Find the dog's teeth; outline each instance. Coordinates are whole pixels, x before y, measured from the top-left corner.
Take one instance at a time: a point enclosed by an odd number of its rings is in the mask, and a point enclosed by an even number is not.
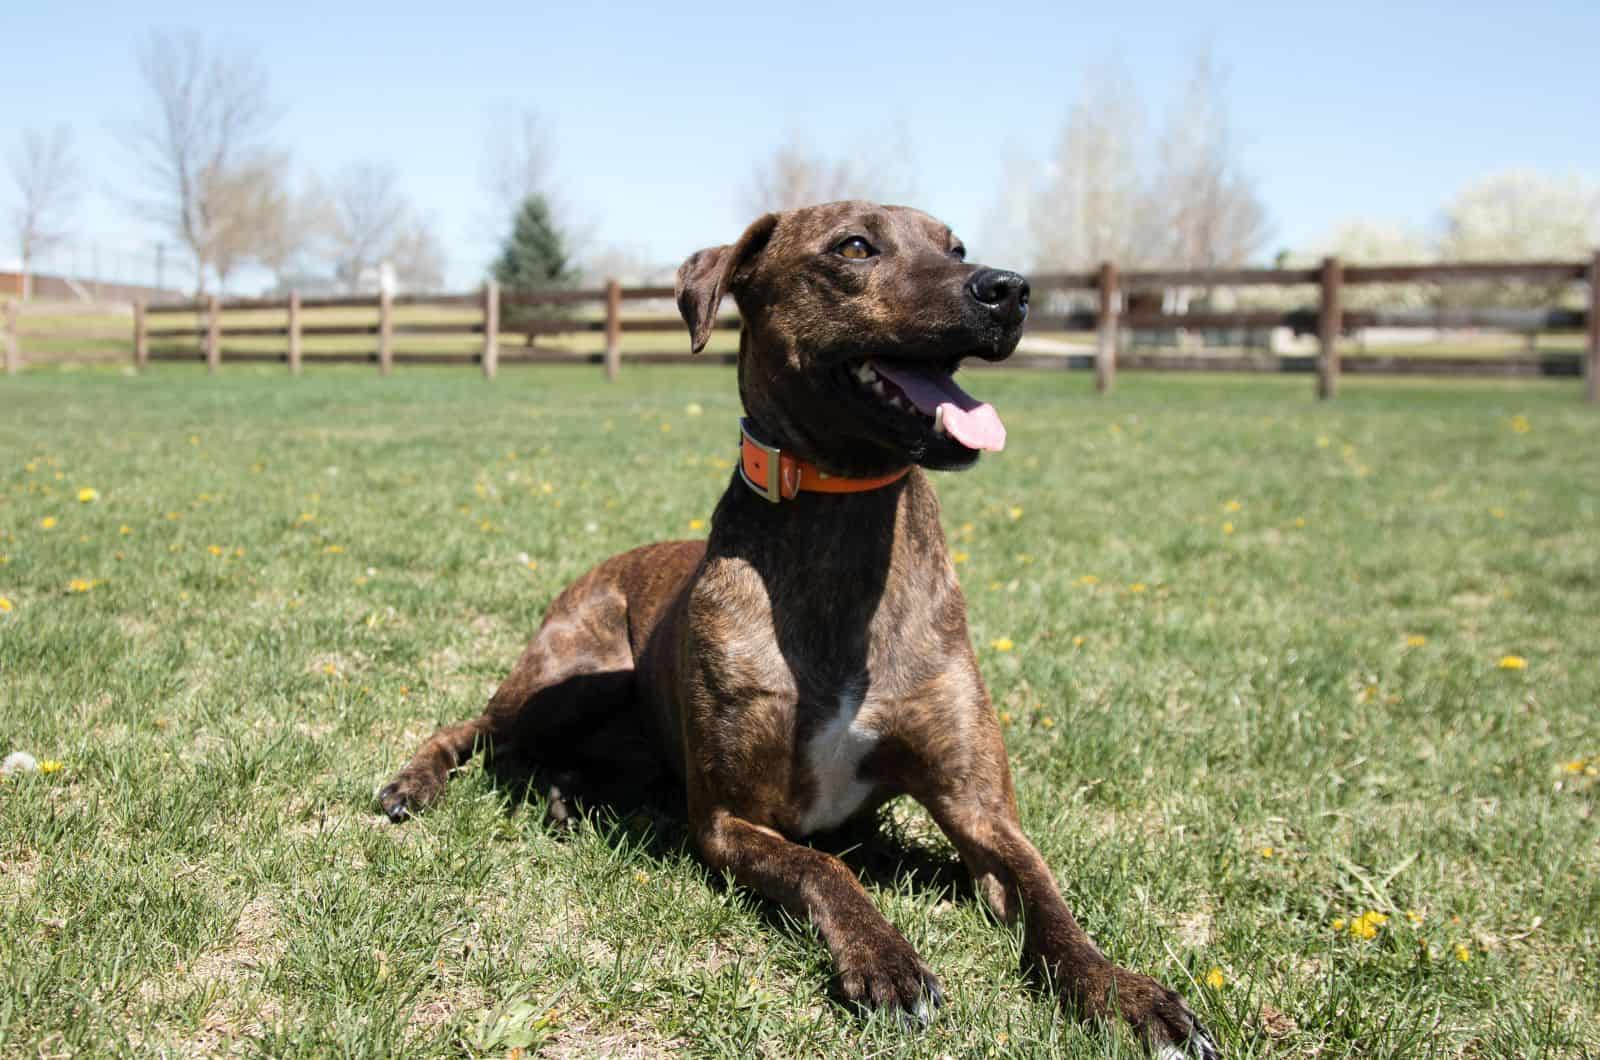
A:
[[[880,381],[876,381],[871,383],[869,388],[876,394],[880,396],[884,394],[885,390],[883,383]]]
[[[942,403],[935,412],[934,419],[934,430],[936,434],[942,435],[946,433],[943,421],[944,419],[944,406]]]
[[[867,363],[863,362],[857,366],[854,373],[857,379],[864,383],[871,383],[875,377],[877,375]]]

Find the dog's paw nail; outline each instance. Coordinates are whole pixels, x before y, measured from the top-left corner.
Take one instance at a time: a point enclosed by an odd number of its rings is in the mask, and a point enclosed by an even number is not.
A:
[[[380,805],[384,812],[392,822],[399,823],[407,819],[411,816],[409,801],[405,795],[401,792],[398,784],[391,784],[381,789],[377,797]]]
[[[1185,1044],[1187,1056],[1199,1060],[1220,1060],[1220,1052],[1208,1028],[1195,1017],[1190,1038]]]

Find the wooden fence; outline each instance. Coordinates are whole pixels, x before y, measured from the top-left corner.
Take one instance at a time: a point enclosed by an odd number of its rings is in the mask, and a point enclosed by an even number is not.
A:
[[[1094,331],[1094,352],[1079,356],[1017,354],[1007,363],[1025,367],[1093,368],[1099,390],[1112,389],[1118,369],[1315,371],[1318,397],[1335,397],[1341,373],[1552,375],[1585,376],[1587,400],[1600,402],[1600,257],[1598,250],[1590,261],[1348,266],[1330,257],[1317,268],[1121,271],[1111,262],[1092,272],[1032,276],[1036,310],[1029,322],[1030,332]],[[299,374],[306,361],[374,363],[387,376],[397,363],[475,363],[492,379],[502,363],[599,363],[614,380],[624,359],[669,363],[727,363],[732,354],[688,355],[681,322],[670,309],[671,287],[622,287],[614,281],[601,288],[504,293],[492,282],[469,294],[208,300],[133,306],[133,357],[140,370],[152,361],[203,360],[212,372],[229,362],[280,362]],[[1477,328],[1529,331],[1588,329],[1582,357],[1520,357],[1492,361],[1428,357],[1340,358],[1339,339],[1352,330],[1374,327]],[[1490,308],[1354,309],[1344,307],[1346,288],[1362,285],[1403,284],[1456,285],[1508,281],[1556,287],[1588,282],[1587,310]],[[1271,358],[1120,354],[1123,335],[1142,330],[1268,329],[1281,327],[1318,336],[1316,356]],[[1140,307],[1142,291],[1315,287],[1316,303],[1302,308],[1207,310],[1174,313]],[[371,336],[377,348],[305,355],[306,337]],[[602,334],[603,350],[582,354],[533,345],[538,338]],[[677,335],[671,351],[622,353],[623,335],[645,332]],[[306,322],[308,310],[377,309],[376,323]],[[397,321],[396,310],[407,307],[446,308],[464,316],[459,321]],[[1093,292],[1093,308],[1051,313],[1051,293]],[[7,304],[5,333],[6,365],[13,372],[19,364],[15,304]],[[281,323],[224,324],[224,312],[284,313]],[[413,342],[418,335],[449,338],[439,349],[396,349],[397,336]],[[226,347],[224,338],[284,339],[279,349]],[[654,314],[623,316],[624,303],[656,303]],[[730,315],[717,321],[717,330],[737,330],[738,320]],[[164,323],[178,314],[197,318],[189,324]],[[522,349],[502,342],[507,335],[527,340]]]

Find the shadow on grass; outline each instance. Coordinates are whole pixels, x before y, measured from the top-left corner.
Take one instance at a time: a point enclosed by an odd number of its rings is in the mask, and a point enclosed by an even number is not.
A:
[[[514,753],[504,753],[486,760],[486,769],[494,789],[505,795],[508,814],[524,808],[544,815],[544,826],[559,834],[587,823],[611,843],[657,859],[695,853],[688,826],[684,788],[675,778],[658,776],[639,782],[637,773],[611,767],[604,773],[534,763]],[[970,877],[949,845],[912,835],[884,809],[830,831],[806,838],[804,844],[836,856],[867,885],[935,892],[950,900],[974,895]],[[719,886],[722,878],[706,870],[707,880]]]

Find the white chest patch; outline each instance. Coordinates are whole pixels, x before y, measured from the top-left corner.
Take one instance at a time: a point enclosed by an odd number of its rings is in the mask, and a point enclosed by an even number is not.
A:
[[[864,804],[873,786],[860,778],[860,765],[877,744],[880,735],[870,724],[870,709],[863,712],[864,689],[848,689],[840,694],[837,713],[813,735],[806,751],[808,762],[817,787],[814,799],[801,816],[799,823],[800,834],[804,835],[838,826]]]

